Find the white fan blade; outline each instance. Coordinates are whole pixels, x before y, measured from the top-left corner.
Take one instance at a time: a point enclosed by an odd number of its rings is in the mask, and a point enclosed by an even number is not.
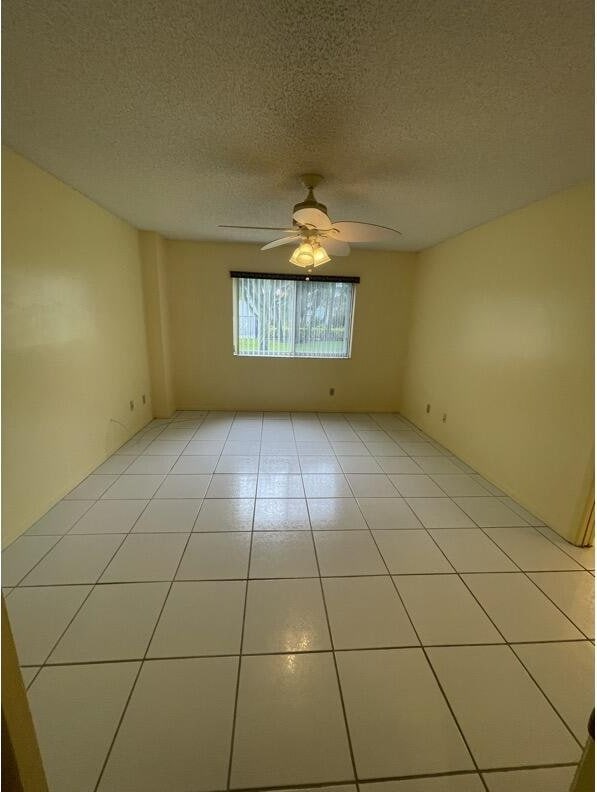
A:
[[[350,247],[346,242],[326,236],[320,236],[320,245],[330,254],[334,256],[345,256],[350,254]]]
[[[281,238],[268,243],[261,248],[262,251],[277,247],[283,245],[291,243],[296,243],[300,238],[299,234],[294,236]]]
[[[400,232],[394,229],[377,225],[355,221],[341,221],[332,223],[333,228],[329,233],[332,238],[346,242],[371,242],[391,239],[396,235],[400,235]]]
[[[318,229],[323,228],[328,229],[332,224],[330,218],[322,211],[316,208],[303,208],[296,211],[293,215],[293,219],[300,225],[307,226],[311,226]]]

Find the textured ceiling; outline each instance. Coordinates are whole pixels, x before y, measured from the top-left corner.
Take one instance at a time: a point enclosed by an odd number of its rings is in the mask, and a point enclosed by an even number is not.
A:
[[[273,236],[221,230],[217,224],[286,225],[293,205],[305,196],[296,176],[305,171],[320,171],[327,178],[317,193],[335,220],[356,219],[400,228],[404,232],[397,249],[420,249],[592,176],[593,3],[585,0],[160,0],[3,0],[3,141],[138,228],[158,230],[168,237],[265,241]]]

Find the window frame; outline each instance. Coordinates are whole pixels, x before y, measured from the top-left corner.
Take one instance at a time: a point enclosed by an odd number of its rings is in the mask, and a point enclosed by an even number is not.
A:
[[[304,360],[349,360],[352,356],[353,337],[356,305],[356,287],[360,282],[360,276],[333,276],[266,273],[260,273],[245,271],[231,271],[230,275],[233,282],[232,297],[233,307],[233,357],[245,358]],[[288,354],[247,354],[240,352],[238,305],[239,304],[238,285],[238,279],[281,280],[307,282],[348,283],[352,284],[350,303],[350,321],[345,323],[345,328],[349,333],[346,355]],[[292,346],[294,350],[297,324],[296,306],[297,300],[297,292],[295,286],[293,299],[295,319],[292,328]]]

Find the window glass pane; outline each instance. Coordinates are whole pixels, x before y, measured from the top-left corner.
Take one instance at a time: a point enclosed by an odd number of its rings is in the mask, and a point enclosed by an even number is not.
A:
[[[245,356],[330,357],[349,357],[352,330],[353,284],[345,283],[237,278],[235,293],[235,354]]]

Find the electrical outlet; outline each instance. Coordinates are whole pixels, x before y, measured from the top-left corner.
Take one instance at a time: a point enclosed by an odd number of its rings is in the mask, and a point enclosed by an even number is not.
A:
[[[442,417],[442,422],[445,423],[446,423],[447,419],[447,413],[444,413]]]
[[[142,403],[145,404],[146,404],[146,395],[144,394],[142,394]]]
[[[130,412],[134,410],[134,402],[132,399],[129,403]]]
[[[329,394],[330,396],[334,396],[335,394],[335,387],[334,389],[333,387],[329,389]]]
[[[431,410],[431,406],[432,405],[428,404],[426,406],[426,413],[429,414]]]

